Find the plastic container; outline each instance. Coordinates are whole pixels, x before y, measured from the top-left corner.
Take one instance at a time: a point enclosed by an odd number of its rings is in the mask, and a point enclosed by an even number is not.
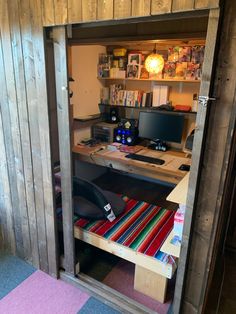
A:
[[[123,48],[115,48],[113,51],[113,55],[116,57],[124,57],[126,55],[127,49]]]

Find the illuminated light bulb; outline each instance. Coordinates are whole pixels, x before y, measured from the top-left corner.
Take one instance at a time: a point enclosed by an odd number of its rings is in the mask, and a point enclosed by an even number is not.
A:
[[[145,66],[146,70],[150,73],[154,73],[156,74],[161,72],[164,66],[164,60],[162,56],[158,54],[154,53],[152,53],[146,58],[145,62]]]

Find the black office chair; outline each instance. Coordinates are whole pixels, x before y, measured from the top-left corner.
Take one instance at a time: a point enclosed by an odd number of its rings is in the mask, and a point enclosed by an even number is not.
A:
[[[121,197],[111,192],[102,190],[98,186],[93,183],[81,178],[75,177],[73,179],[73,196],[74,210],[75,214],[82,218],[90,219],[94,220],[107,219],[110,221],[112,221],[119,215],[124,211],[126,204]],[[61,195],[58,195],[56,200],[57,204],[61,204]]]

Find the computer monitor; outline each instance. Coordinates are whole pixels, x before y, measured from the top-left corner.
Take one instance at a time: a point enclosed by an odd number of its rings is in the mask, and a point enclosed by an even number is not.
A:
[[[139,127],[138,125],[139,133],[139,137],[155,141],[181,143],[184,123],[184,116],[179,114],[171,113],[167,114],[162,112],[147,112],[141,111],[139,114]]]

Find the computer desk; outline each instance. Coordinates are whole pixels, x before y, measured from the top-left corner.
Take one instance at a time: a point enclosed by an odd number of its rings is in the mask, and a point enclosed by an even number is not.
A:
[[[74,158],[82,161],[114,169],[119,170],[126,173],[135,174],[150,178],[155,179],[174,184],[178,184],[179,181],[186,175],[186,171],[182,171],[178,169],[181,164],[191,164],[191,159],[186,157],[186,153],[180,151],[172,150],[167,150],[166,152],[154,151],[142,146],[136,146],[139,151],[135,153],[139,154],[162,159],[166,162],[162,165],[158,165],[145,162],[141,161],[132,160],[125,157],[128,153],[117,151],[111,151],[106,149],[106,145],[102,144],[98,144],[98,145],[91,147],[79,145],[73,147],[72,149]]]

